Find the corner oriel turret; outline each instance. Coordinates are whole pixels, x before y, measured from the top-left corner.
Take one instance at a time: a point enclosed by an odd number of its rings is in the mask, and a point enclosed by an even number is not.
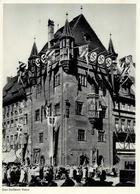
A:
[[[30,56],[28,59],[28,70],[33,74],[31,75],[32,81],[33,86],[36,82],[35,80],[36,74],[36,68],[35,61],[38,57],[38,52],[35,40],[35,39],[34,37],[34,42],[32,48]]]
[[[65,24],[61,37],[60,38],[60,61],[63,67],[64,71],[68,73],[70,69],[72,58],[73,60],[74,54],[74,38],[71,31],[68,20],[67,18]],[[67,14],[66,14],[67,16],[69,15]]]

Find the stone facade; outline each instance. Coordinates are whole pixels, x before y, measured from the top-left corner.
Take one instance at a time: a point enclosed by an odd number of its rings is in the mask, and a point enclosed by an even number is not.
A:
[[[99,69],[95,72],[96,64],[89,64],[89,67],[86,61],[80,59],[77,53],[77,50],[74,50],[78,44],[85,44],[85,34],[83,40],[79,38],[83,35],[76,36],[81,33],[81,28],[86,33],[84,34],[90,33],[91,37],[90,43],[86,40],[92,50],[95,45],[99,47],[99,50],[106,50],[94,32],[86,21],[83,15],[81,15],[68,24],[67,19],[64,27],[56,32],[54,36],[50,34],[53,30],[53,25],[49,33],[49,37],[54,37],[49,43],[49,48],[53,50],[55,45],[60,52],[55,55],[55,62],[51,62],[51,69],[49,63],[47,66],[47,73],[45,77],[42,73],[38,76],[39,69],[35,65],[35,59],[48,49],[46,44],[38,54],[36,44],[34,43],[28,63],[30,70],[37,76],[32,77],[31,84],[24,87],[26,95],[22,95],[22,101],[20,94],[12,103],[4,98],[3,109],[3,144],[8,142],[8,137],[15,136],[17,132],[17,125],[9,127],[7,125],[9,121],[13,119],[11,122],[15,123],[17,119],[23,118],[22,135],[26,133],[28,136],[28,146],[27,146],[25,158],[28,156],[33,164],[38,164],[43,157],[45,164],[66,165],[79,165],[86,161],[81,159],[85,157],[87,162],[92,165],[99,162],[99,158],[103,157],[105,167],[112,167],[114,164],[114,158],[117,152],[120,153],[122,159],[126,153],[123,155],[124,150],[119,149],[116,142],[121,140],[115,138],[116,133],[120,134],[118,130],[123,128],[127,129],[130,128],[134,136],[135,114],[134,105],[135,107],[135,100],[126,89],[121,94],[119,98],[112,97],[109,90],[104,83],[103,78]],[[87,75],[87,70],[90,77],[94,77],[98,74],[100,81],[98,92],[96,84],[90,81]],[[113,51],[112,59],[115,66],[117,55],[114,50],[112,41],[111,41],[108,53]],[[18,115],[7,116],[7,109],[10,114],[10,111],[15,103],[18,110]],[[91,118],[90,111],[95,111],[96,119]],[[54,125],[50,124],[50,120],[53,115],[55,119]],[[130,148],[126,150],[129,156],[129,151],[133,151],[132,155],[134,156],[135,150]],[[12,142],[10,139],[11,149],[14,149],[14,142],[12,148]],[[91,101],[89,98],[90,96],[95,96]],[[49,21],[49,26],[55,24]],[[123,110],[124,106],[127,106],[127,110]],[[131,137],[133,138],[133,144],[135,141],[135,137]],[[24,144],[22,140],[21,146],[22,148]],[[26,105],[21,108],[22,103]],[[62,36],[58,37],[61,31]],[[124,133],[126,138],[128,133]],[[122,141],[120,142],[125,142],[125,137]],[[7,99],[8,99],[9,93],[7,93]],[[9,150],[3,149],[4,152]],[[66,52],[68,48],[70,52]],[[3,91],[7,91],[5,87]],[[100,115],[104,113],[104,117]],[[126,142],[130,142],[127,138]]]

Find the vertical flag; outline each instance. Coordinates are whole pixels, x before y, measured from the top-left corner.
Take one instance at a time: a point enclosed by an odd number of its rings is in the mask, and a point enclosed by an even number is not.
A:
[[[120,59],[120,65],[122,68],[122,72],[120,76],[120,81],[121,85],[125,85],[123,84],[125,83],[129,80],[130,82],[130,79],[132,83],[134,83],[135,77],[135,69],[134,64],[132,58],[132,57],[133,56],[129,55],[127,56],[126,56]]]
[[[109,73],[107,68],[105,59],[106,59],[104,55],[103,54],[99,54],[98,57],[98,63],[100,68],[99,69],[104,83],[110,94],[112,99],[113,99],[113,88],[109,80]],[[103,68],[105,71],[106,72],[103,72]],[[105,73],[106,75],[104,75]],[[107,75],[107,77],[105,76]]]
[[[83,57],[87,54],[88,50],[88,44],[80,46],[79,47],[79,57],[82,58]]]
[[[17,157],[21,160],[22,160],[22,148],[18,149],[18,146],[20,142],[21,144],[20,140],[21,142],[20,136],[21,138],[23,127],[23,125],[21,124],[17,124],[17,138],[15,142],[15,152]]]
[[[41,61],[45,66],[44,75],[43,73],[43,78],[44,84],[47,76],[47,67],[49,72],[50,78],[51,76],[51,72],[52,64],[55,60],[55,49],[51,50],[50,49],[48,50],[44,53],[41,55]]]
[[[47,104],[45,104],[44,109],[44,114],[47,119],[49,115],[49,106],[48,108]]]
[[[102,58],[100,54],[101,60],[100,58],[100,64],[103,64],[103,66],[107,75],[107,80],[105,77],[106,81],[106,82],[110,89],[110,93],[111,91],[113,92],[115,88],[114,83],[114,67],[113,62],[111,58],[111,55],[107,53],[106,52],[107,51],[104,51],[105,53],[104,58],[103,56]]]
[[[135,69],[133,61],[130,63],[130,65],[128,71],[128,76],[133,79],[135,79]]]
[[[79,47],[79,57],[81,58],[85,58],[88,65],[89,60],[88,62],[88,48],[89,50],[88,45],[83,45]]]
[[[27,151],[28,141],[28,134],[24,134],[22,141],[23,147],[22,151],[23,153],[22,152],[23,161],[25,161],[25,156]]]
[[[130,89],[131,94],[135,95],[135,85],[133,83]]]
[[[26,64],[20,61],[19,62],[19,67],[17,73],[18,77],[18,81],[20,84],[20,81],[24,89],[23,77],[25,76],[26,66]]]
[[[40,58],[39,57],[35,59],[35,65],[38,67],[40,67]]]
[[[132,62],[132,57],[129,56],[131,55],[127,56],[126,56],[120,59],[119,62],[119,66],[118,64],[120,71],[121,69],[121,77],[124,77],[126,75],[130,65],[131,60]]]
[[[54,129],[56,121],[56,117],[52,116],[48,116],[47,118],[48,128],[49,143],[49,157],[53,159],[54,155],[54,137],[53,139],[54,133]]]
[[[79,47],[79,57],[81,58],[85,58],[87,64],[88,72],[89,74],[89,58],[88,53],[89,55],[89,49],[88,44],[84,45],[83,45]]]
[[[93,63],[92,67],[94,71],[94,78],[93,76],[90,80],[89,76],[91,75],[88,75],[87,79],[93,83],[94,83],[95,88],[97,93],[98,93],[99,90],[100,78],[97,72],[98,68],[99,65],[103,63],[104,62],[100,59],[105,56],[103,55],[101,55],[101,51],[99,54],[99,50],[98,52],[98,54],[96,50],[100,49],[98,47],[96,48],[89,53],[89,60],[92,64]],[[94,65],[95,63],[95,67],[94,69]]]

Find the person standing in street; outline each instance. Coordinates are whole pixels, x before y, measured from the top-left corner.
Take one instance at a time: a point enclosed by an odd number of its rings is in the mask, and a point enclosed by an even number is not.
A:
[[[7,168],[7,186],[10,186],[11,182],[11,167],[9,165]]]
[[[24,183],[25,179],[25,173],[24,168],[25,167],[21,166],[20,176],[19,183],[21,187]]]
[[[61,185],[62,187],[65,186],[74,186],[75,184],[73,180],[71,179],[70,178],[67,172],[65,172],[65,180],[63,184]]]

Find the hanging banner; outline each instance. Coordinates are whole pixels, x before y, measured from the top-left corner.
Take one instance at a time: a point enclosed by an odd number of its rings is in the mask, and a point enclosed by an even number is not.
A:
[[[53,134],[56,134],[58,129],[60,125],[60,120],[59,118],[61,117],[55,117],[57,116],[53,117],[55,116],[51,116],[47,118],[48,120],[48,130],[49,144],[49,157],[53,157],[54,155],[55,137],[54,139],[55,135]]]
[[[129,55],[125,57],[125,60],[126,64],[130,64],[132,61],[132,55]]]
[[[109,57],[108,56],[105,60],[107,68],[109,68],[112,64],[112,59]]]
[[[57,118],[57,117],[52,116],[48,116],[47,119],[48,125],[51,126],[53,125],[54,126],[56,122]]]
[[[79,47],[79,56],[80,58],[85,57],[88,53],[88,45],[83,45]]]
[[[95,62],[97,58],[97,53],[95,52],[91,52],[90,56],[90,60],[91,62]]]
[[[41,57],[41,62],[45,64],[47,64],[47,58],[46,54],[42,54]]]
[[[36,66],[39,67],[40,67],[40,58],[36,58],[35,61]]]
[[[53,127],[54,129],[53,125],[48,125],[48,131],[49,145],[49,157],[53,157],[53,129],[54,131]]]
[[[100,65],[104,63],[105,61],[105,56],[103,55],[99,55],[98,58],[98,64],[100,64]]]

